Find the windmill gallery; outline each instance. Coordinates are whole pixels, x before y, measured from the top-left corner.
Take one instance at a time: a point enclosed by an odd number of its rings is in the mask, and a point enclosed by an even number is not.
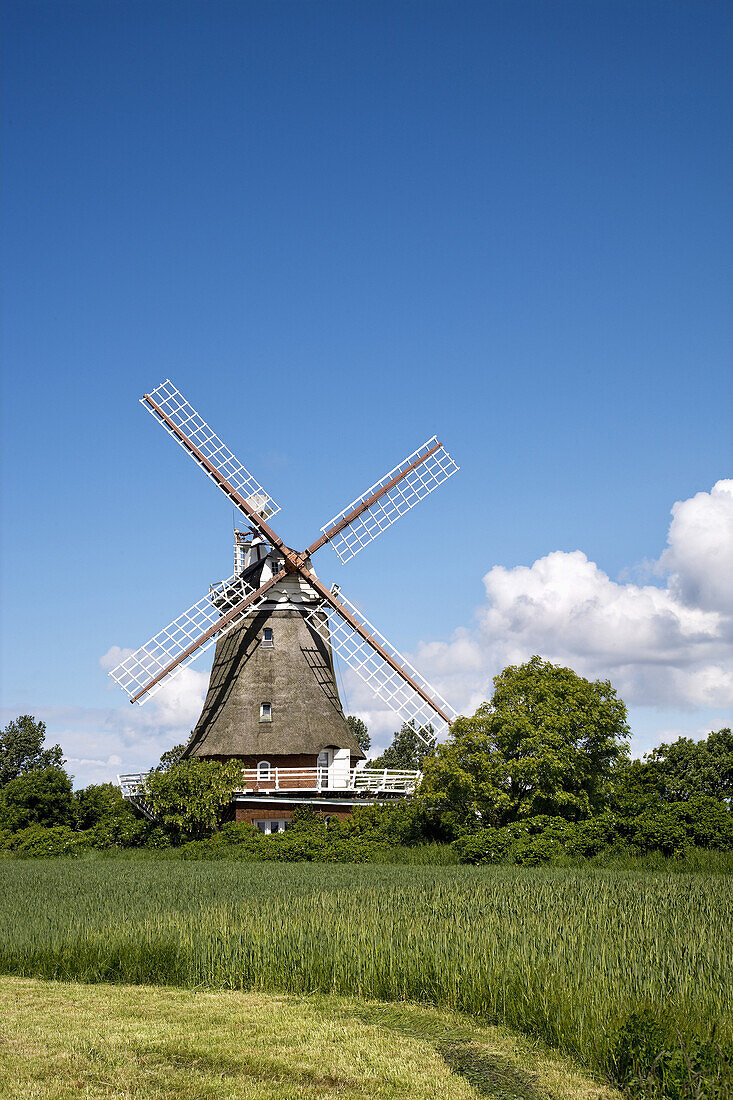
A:
[[[370,769],[344,717],[333,665],[333,650],[403,721],[442,732],[456,715],[447,703],[334,585],[328,589],[312,570],[311,557],[328,542],[344,564],[459,468],[434,436],[321,528],[321,535],[301,553],[287,546],[269,524],[280,508],[168,379],[140,401],[235,506],[239,519],[235,526],[235,567],[231,578],[210,587],[207,594],[109,673],[135,703],[142,703],[214,643],[216,647],[205,704],[183,755],[192,758],[242,762],[242,789],[233,792],[232,813],[236,821],[253,822],[266,834],[283,831],[295,808],[306,804],[325,816],[347,817],[356,807],[410,796],[420,779],[419,771]],[[146,813],[142,774],[118,777],[124,796]]]

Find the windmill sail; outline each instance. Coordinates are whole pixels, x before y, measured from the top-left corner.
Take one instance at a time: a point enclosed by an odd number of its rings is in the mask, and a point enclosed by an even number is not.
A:
[[[342,562],[347,562],[380,534],[458,470],[458,466],[435,436],[424,444],[354,501],[322,528],[323,536],[311,551],[327,541],[331,543]]]
[[[176,675],[225,634],[259,609],[266,599],[270,588],[285,575],[284,570],[260,587],[236,573],[227,580],[210,587],[210,592],[108,673],[131,698],[131,702],[143,702],[158,691],[164,680]]]
[[[456,718],[456,713],[444,699],[395,647],[339,592],[334,592],[330,601],[311,611],[306,619],[325,639],[329,639],[333,650],[345,661],[382,701],[398,714],[404,722],[414,721],[417,728],[432,725],[435,735],[442,736],[447,730],[448,722]],[[370,639],[371,643],[348,621],[353,619]],[[390,663],[380,654],[379,649],[383,650],[394,664]],[[339,612],[338,605],[342,605],[345,613]]]
[[[269,495],[177,389],[169,379],[139,400],[144,407],[151,413],[215,483],[223,489],[222,481],[248,502],[253,510],[265,519],[273,517],[280,509]],[[237,501],[230,497],[238,507]]]

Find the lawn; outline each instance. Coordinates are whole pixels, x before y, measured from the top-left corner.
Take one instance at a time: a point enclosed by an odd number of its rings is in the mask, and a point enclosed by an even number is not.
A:
[[[501,1100],[614,1100],[619,1094],[594,1082],[565,1059],[496,1027],[480,1027],[456,1015],[413,1005],[392,1006],[349,999],[253,993],[196,991],[146,986],[85,985],[6,978],[0,980],[0,1097],[16,1100],[90,1100],[133,1097],[137,1100],[385,1100],[471,1100],[482,1096]]]

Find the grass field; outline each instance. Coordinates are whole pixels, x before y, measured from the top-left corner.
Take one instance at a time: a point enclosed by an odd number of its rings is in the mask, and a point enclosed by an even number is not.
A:
[[[140,1100],[359,1100],[472,1100],[483,1096],[495,1100],[616,1100],[618,1093],[591,1080],[564,1057],[494,1027],[481,1027],[452,1014],[412,1005],[393,1006],[341,998],[183,990],[164,987],[93,986],[0,978],[0,1098],[32,1100],[109,1100],[110,1096]]]
[[[336,994],[390,1002],[411,1001],[471,1014],[489,1023],[502,1023],[576,1056],[595,1069],[604,1068],[621,1024],[633,1009],[649,1004],[672,1011],[683,1034],[718,1026],[721,1035],[730,1035],[733,896],[728,875],[644,874],[596,870],[233,863],[57,859],[0,862],[1,971],[11,974],[93,982],[155,983],[196,988]]]

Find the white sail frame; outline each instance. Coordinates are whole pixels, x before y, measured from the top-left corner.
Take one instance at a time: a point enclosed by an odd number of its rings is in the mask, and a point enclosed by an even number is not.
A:
[[[211,586],[208,593],[142,646],[109,672],[109,676],[132,698],[176,660],[239,603],[251,596],[259,588],[235,574],[227,580]],[[225,623],[222,628],[198,646],[161,680],[154,684],[138,702],[143,703],[156,694],[159,689],[187,667],[219,639],[259,609],[272,596],[269,590],[258,600],[253,601],[237,616]]]
[[[358,610],[339,590],[333,592],[333,596],[357,621],[374,640],[434,702],[434,707],[423,699],[399,672],[392,668],[334,607],[324,602],[308,614],[307,620],[333,649],[370,688],[376,696],[389,706],[405,722],[414,721],[418,732],[421,727],[432,725],[436,737],[442,736],[448,729],[447,722],[436,712],[435,705],[453,720],[457,715],[450,705],[414,667]],[[423,740],[429,740],[421,734]]]
[[[432,454],[426,454],[439,443],[435,435],[358,497],[321,529],[325,536],[359,505],[364,503],[383,486],[398,476],[417,460],[422,460],[350,523],[328,540],[343,563],[348,561],[437,487],[459,470],[459,466],[441,444]]]
[[[182,433],[220,473],[239,495],[245,498],[255,511],[265,519],[273,518],[281,509],[249,471],[243,465],[169,379],[167,379],[148,395]],[[218,487],[222,488],[209,471],[184,444],[171,427],[143,397],[140,402],[155,418]]]

